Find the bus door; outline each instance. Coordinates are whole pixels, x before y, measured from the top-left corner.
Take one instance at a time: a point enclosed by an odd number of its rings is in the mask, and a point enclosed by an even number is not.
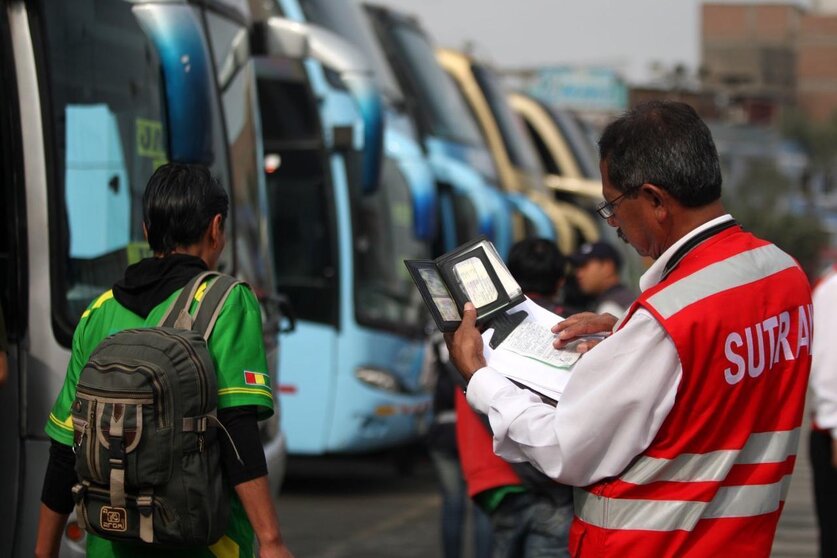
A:
[[[19,490],[22,472],[22,420],[20,403],[21,375],[19,368],[19,345],[25,321],[26,291],[22,288],[25,278],[21,264],[25,248],[25,219],[24,215],[20,123],[10,28],[6,10],[0,10],[0,121],[0,213],[0,310],[5,323],[6,335],[7,352],[8,377],[5,386],[0,386],[0,445],[0,471],[4,472],[0,486],[0,515],[5,519],[0,526],[0,549],[14,549],[14,537],[19,519]]]
[[[325,443],[334,395],[333,372],[336,368],[336,340],[340,317],[339,274],[336,209],[328,155],[325,148],[316,98],[310,88],[303,65],[291,58],[257,58],[258,94],[265,154],[263,166],[267,184],[268,205],[271,219],[273,258],[277,274],[277,290],[291,300],[298,320],[296,331],[283,342],[280,358],[282,376],[279,391],[283,417],[293,417],[284,421],[289,450],[294,453],[318,453]]]
[[[0,529],[15,528],[14,555],[31,555],[36,532],[41,486],[50,444],[42,429],[64,379],[73,330],[86,306],[120,277],[124,266],[145,254],[141,222],[141,194],[154,168],[166,159],[164,92],[159,58],[135,19],[131,2],[66,2],[5,2],[12,48],[3,48],[3,173],[2,202],[3,226],[16,228],[0,245],[0,281],[14,345],[16,378],[10,386],[20,388],[20,421],[14,421],[20,441],[19,474],[14,488],[19,496],[17,524],[5,520]],[[15,153],[14,138],[19,133],[23,164],[5,160]],[[14,88],[19,99],[19,121],[26,126],[17,126],[8,119],[14,114]],[[3,460],[16,449],[4,444]],[[9,52],[14,58],[14,71],[7,70]],[[21,230],[37,231],[23,241]],[[15,407],[2,403],[3,414]],[[15,429],[3,427],[4,435]]]

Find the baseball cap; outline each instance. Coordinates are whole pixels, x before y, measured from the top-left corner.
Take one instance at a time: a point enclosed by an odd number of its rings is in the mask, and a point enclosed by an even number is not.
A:
[[[570,262],[575,266],[580,266],[593,259],[602,260],[609,260],[613,261],[617,269],[621,268],[622,259],[618,251],[611,244],[601,241],[591,243],[585,243],[573,254],[569,258]]]

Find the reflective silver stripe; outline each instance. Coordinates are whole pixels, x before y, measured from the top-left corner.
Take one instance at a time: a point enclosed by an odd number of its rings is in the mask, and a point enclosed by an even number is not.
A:
[[[722,450],[701,454],[683,454],[673,459],[643,457],[636,461],[620,478],[625,482],[641,485],[659,481],[684,482],[718,481],[724,479],[735,462],[738,452],[734,450]]]
[[[790,480],[790,475],[786,475],[781,481],[772,484],[726,487],[721,488],[712,502],[623,499],[615,499],[598,496],[581,489],[575,489],[574,500],[575,513],[583,521],[602,528],[659,531],[672,531],[677,530],[692,531],[699,520],[758,516],[777,510],[786,493]]]
[[[612,529],[630,529],[655,531],[692,530],[697,523],[708,503],[704,502],[612,499],[595,495],[578,488],[574,493],[574,506],[576,516],[587,523],[603,528]]]
[[[621,481],[640,485],[658,481],[683,482],[718,481],[724,479],[732,465],[739,464],[779,463],[796,454],[800,433],[800,428],[788,431],[757,433],[751,434],[742,450],[722,450],[699,454],[682,454],[673,459],[642,457],[636,461],[620,476]]]
[[[801,429],[797,428],[789,431],[757,433],[751,434],[745,446],[736,460],[736,464],[776,463],[785,461],[789,457],[796,454],[798,448]]]
[[[714,294],[753,282],[797,265],[792,257],[773,245],[768,245],[741,253],[706,267],[669,285],[648,299],[648,304],[666,319],[691,304]]]
[[[704,513],[704,517],[712,519],[735,517],[750,517],[770,513],[777,510],[786,493],[790,480],[790,475],[786,475],[783,479],[776,483],[765,485],[755,485],[724,487],[720,489]]]

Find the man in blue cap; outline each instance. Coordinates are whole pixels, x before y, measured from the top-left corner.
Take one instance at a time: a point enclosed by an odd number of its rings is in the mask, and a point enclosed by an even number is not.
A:
[[[583,244],[576,253],[572,254],[569,258],[575,269],[575,274],[579,289],[593,300],[591,310],[597,314],[608,313],[620,318],[636,297],[635,293],[622,283],[620,275],[622,261],[619,252],[606,241]]]

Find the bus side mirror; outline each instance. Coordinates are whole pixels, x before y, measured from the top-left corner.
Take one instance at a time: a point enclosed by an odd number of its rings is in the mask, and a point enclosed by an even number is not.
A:
[[[354,100],[362,119],[364,144],[361,148],[363,157],[362,188],[364,193],[374,193],[378,187],[383,159],[384,129],[383,102],[372,67],[362,52],[351,43],[330,30],[312,24],[293,21],[279,17],[271,17],[256,26],[253,34],[252,53],[270,56],[280,56],[295,59],[311,58],[321,63],[327,71],[333,72]]]

